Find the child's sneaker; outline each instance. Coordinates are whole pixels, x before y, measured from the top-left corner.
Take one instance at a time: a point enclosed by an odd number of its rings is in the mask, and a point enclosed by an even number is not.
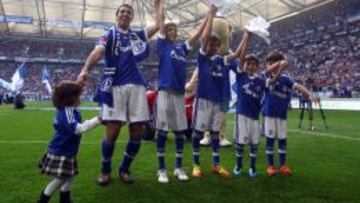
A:
[[[203,176],[203,174],[200,168],[200,166],[194,166],[192,173],[192,176],[198,178],[202,178]]]
[[[126,183],[130,184],[134,182],[134,180],[130,173],[130,172],[125,171],[121,171],[120,173],[119,171],[119,176],[120,180],[121,180]]]
[[[183,181],[187,181],[189,179],[185,172],[182,168],[176,168],[174,171],[174,175],[178,180]]]
[[[271,165],[270,164],[267,168],[267,172],[269,176],[274,176],[276,174],[276,170],[275,166]]]
[[[211,144],[211,140],[210,136],[206,136],[206,134],[202,140],[200,140],[200,145],[205,146],[207,146]]]
[[[249,176],[250,178],[254,178],[257,177],[257,173],[252,169],[254,168],[249,168]]]
[[[280,174],[284,176],[288,176],[292,175],[292,172],[289,166],[288,165],[284,165],[280,167]]]
[[[166,171],[167,170],[158,170],[158,182],[163,183],[168,183],[169,181]]]
[[[217,174],[218,174],[223,177],[227,177],[230,176],[230,173],[225,169],[221,166],[213,166],[212,169],[212,173]]]
[[[241,175],[241,168],[239,168],[236,166],[233,171],[234,175],[239,176]]]
[[[109,184],[110,180],[110,174],[101,173],[97,180],[97,182],[98,184],[103,186]]]

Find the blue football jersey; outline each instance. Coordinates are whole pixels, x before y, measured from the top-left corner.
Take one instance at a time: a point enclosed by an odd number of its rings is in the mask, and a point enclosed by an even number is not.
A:
[[[183,94],[184,94],[185,90],[186,76],[187,78],[186,64],[187,60],[186,57],[191,49],[188,43],[176,43],[170,42],[163,37],[164,36],[159,36],[157,43],[157,53],[159,57],[159,72],[158,83],[159,89],[167,89],[174,90]]]
[[[251,118],[251,119],[258,120],[259,118],[259,114],[261,110],[261,101],[264,93],[265,87],[265,79],[257,75],[253,76],[249,76],[246,72],[236,73],[237,95],[237,114],[241,114]]]
[[[56,109],[56,116],[53,122],[53,126],[55,130],[53,137],[48,146],[48,151],[52,154],[58,155],[69,156],[73,157],[77,155],[79,147],[81,136],[75,134],[77,124],[81,122],[81,115],[77,109],[68,107],[64,109]]]
[[[265,88],[265,96],[263,105],[263,115],[265,116],[277,118],[286,119],[287,117],[287,113],[288,103],[290,102],[293,89],[293,88],[295,84],[291,78],[287,75],[283,74],[279,76],[279,78],[273,83],[269,84],[269,86]]]
[[[230,73],[225,63],[223,56],[217,55],[210,57],[200,49],[197,59],[198,66],[199,72],[199,81],[196,94],[196,98],[201,98],[217,103],[221,104],[223,101],[222,97],[224,94],[224,83],[225,75]]]
[[[145,85],[145,81],[141,72],[139,68],[138,64],[140,60],[145,58],[147,56],[140,56],[141,59],[138,59],[134,54],[134,50],[140,50],[144,48],[142,43],[135,43],[139,41],[142,42],[148,41],[147,40],[146,30],[142,30],[138,31],[132,30],[124,31],[117,28],[113,27],[103,34],[97,42],[97,46],[101,46],[105,47],[105,59],[106,67],[105,72],[112,69],[110,68],[115,68],[113,79],[113,86],[123,85],[128,84],[140,84]]]

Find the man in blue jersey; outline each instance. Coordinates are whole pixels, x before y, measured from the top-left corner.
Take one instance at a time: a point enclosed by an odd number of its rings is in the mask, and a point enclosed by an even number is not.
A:
[[[169,181],[165,167],[165,150],[167,137],[167,133],[172,130],[175,135],[176,153],[176,164],[174,172],[174,176],[181,181],[187,181],[188,177],[182,167],[182,162],[184,143],[184,132],[187,128],[187,121],[185,113],[184,95],[185,91],[185,85],[187,73],[186,72],[187,55],[192,50],[192,46],[198,41],[206,25],[209,14],[208,14],[194,35],[184,42],[177,42],[177,26],[173,23],[164,24],[164,20],[160,22],[160,34],[157,41],[157,53],[159,57],[159,76],[158,81],[159,93],[157,99],[155,110],[157,137],[157,154],[159,163],[158,180],[161,183],[166,183]],[[160,9],[161,13],[160,18],[165,20],[164,9]]]
[[[118,169],[118,175],[124,182],[131,183],[133,180],[129,171],[132,161],[140,148],[140,142],[144,132],[144,124],[149,118],[148,106],[145,91],[145,82],[137,64],[147,56],[148,50],[147,39],[152,37],[159,29],[159,11],[162,0],[155,0],[156,24],[141,30],[134,30],[130,29],[130,24],[134,17],[134,10],[130,5],[126,4],[120,5],[116,12],[116,25],[102,35],[95,48],[88,57],[84,66],[78,78],[78,82],[84,84],[88,76],[90,68],[94,66],[105,56],[105,61],[106,65],[96,99],[101,105],[101,116],[106,127],[106,134],[102,142],[102,163],[101,174],[98,179],[99,184],[104,185],[110,182],[111,164],[116,141],[122,127],[127,121],[129,124],[129,140],[124,153],[122,161]]]
[[[241,49],[240,44],[235,52],[225,56],[216,55],[221,43],[216,34],[211,34],[212,29],[213,19],[217,11],[216,7],[212,5],[211,8],[207,24],[201,36],[201,47],[197,59],[199,74],[199,81],[196,94],[193,121],[194,130],[192,139],[193,149],[193,158],[194,166],[192,175],[199,178],[203,176],[203,174],[200,168],[199,151],[200,141],[205,131],[209,131],[212,138],[213,156],[213,163],[212,172],[225,177],[230,175],[230,173],[220,166],[219,151],[219,135],[221,115],[221,105],[223,101],[222,97],[224,96],[224,75],[229,73],[229,69],[227,66],[230,64],[239,56]]]
[[[270,176],[274,176],[277,171],[273,163],[274,145],[275,139],[278,139],[278,148],[280,167],[280,174],[285,176],[293,173],[288,165],[286,165],[287,129],[287,110],[289,101],[290,101],[293,89],[297,89],[308,97],[313,102],[318,103],[318,98],[310,92],[303,85],[296,83],[286,74],[281,74],[281,72],[287,65],[287,61],[282,53],[275,51],[269,53],[266,60],[266,68],[271,70],[268,75],[263,76],[267,78],[278,77],[274,81],[265,88],[265,94],[263,106],[264,128],[266,139],[266,150],[268,163],[267,172]]]

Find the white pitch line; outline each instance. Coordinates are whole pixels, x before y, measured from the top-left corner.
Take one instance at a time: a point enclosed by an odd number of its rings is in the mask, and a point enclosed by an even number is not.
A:
[[[360,141],[360,136],[359,138],[355,137],[351,137],[345,136],[334,134],[325,133],[315,132],[305,131],[301,130],[289,129],[288,132],[291,132],[305,134],[314,135],[318,136],[334,138],[339,139],[341,139],[355,141]],[[229,125],[234,125],[234,121],[230,121],[226,124]]]
[[[304,134],[315,135],[324,137],[328,137],[340,139],[356,141],[360,141],[360,138],[354,137],[343,136],[335,134],[323,133],[317,132],[313,132],[298,130],[291,130],[291,129],[287,131],[292,132],[300,133]]]

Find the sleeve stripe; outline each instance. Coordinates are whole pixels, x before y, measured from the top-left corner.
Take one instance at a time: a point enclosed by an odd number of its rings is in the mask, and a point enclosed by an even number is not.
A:
[[[73,109],[71,108],[65,108],[65,112],[68,123],[73,123],[74,121]]]
[[[191,46],[190,47],[189,41],[185,41],[186,48],[189,52],[190,51],[194,48]]]

